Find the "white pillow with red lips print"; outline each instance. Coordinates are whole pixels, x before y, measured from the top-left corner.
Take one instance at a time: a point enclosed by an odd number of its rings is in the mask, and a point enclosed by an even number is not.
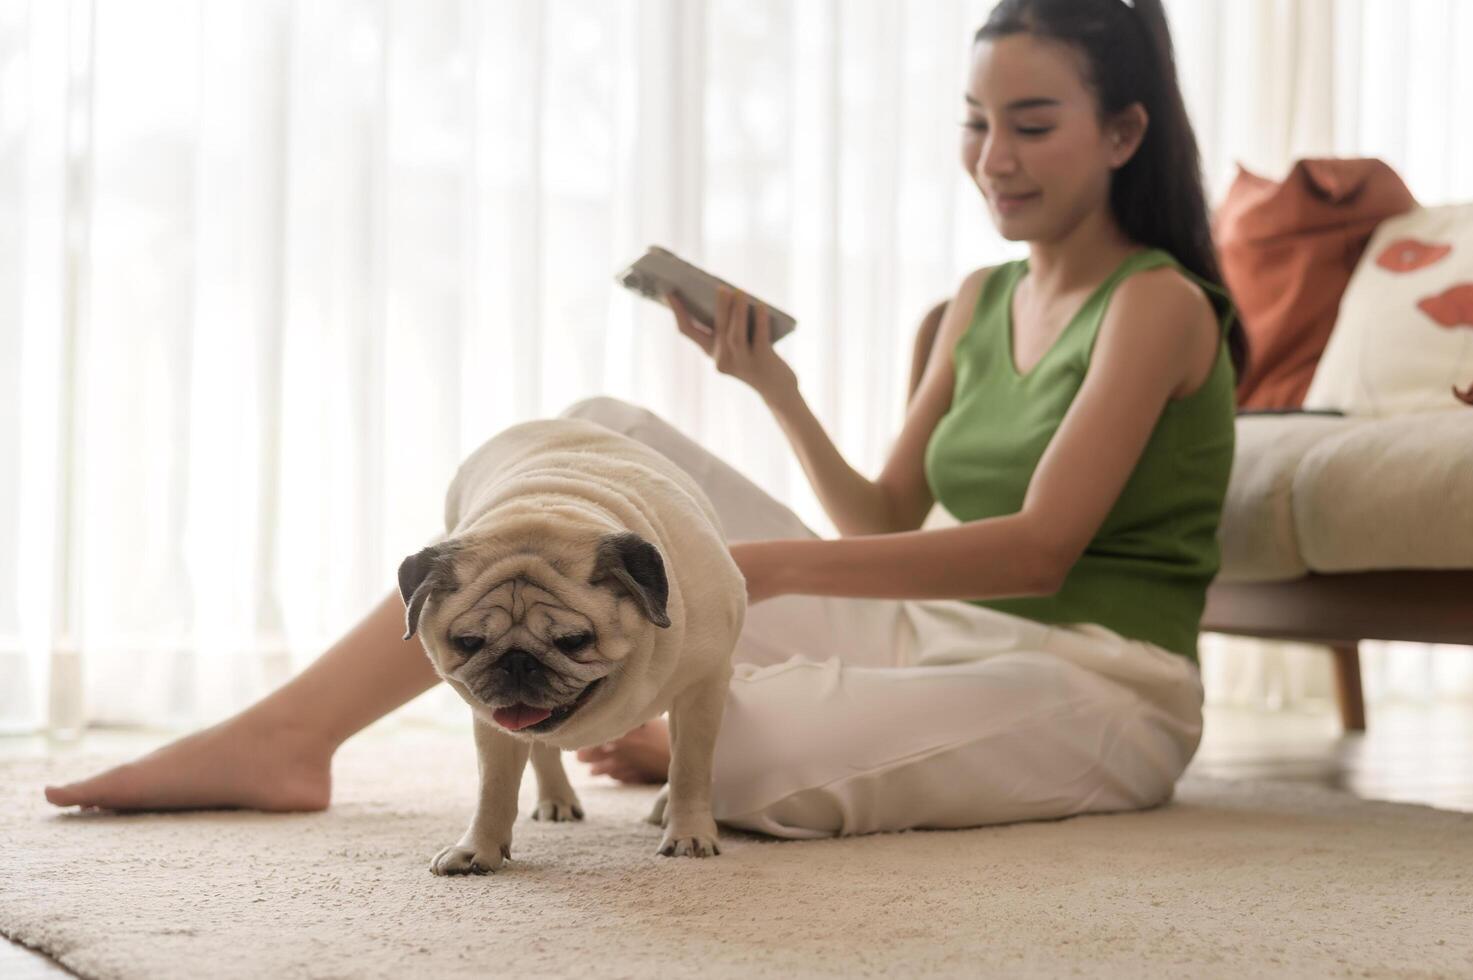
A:
[[[1381,222],[1372,236],[1341,299],[1336,323],[1305,397],[1304,408],[1341,410],[1351,415],[1384,416],[1447,409],[1473,411],[1473,204],[1420,208]]]

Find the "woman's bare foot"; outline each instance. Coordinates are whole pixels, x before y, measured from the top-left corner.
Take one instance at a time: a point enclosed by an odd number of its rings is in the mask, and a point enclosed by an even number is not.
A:
[[[66,786],[45,786],[45,797],[54,805],[92,807],[120,810],[161,810],[218,808],[244,808],[268,811],[319,811],[328,807],[331,789],[330,763],[334,746],[303,731],[284,728],[244,714],[175,741],[139,759]]]
[[[630,783],[662,783],[667,782],[671,755],[667,720],[661,717],[643,724],[610,743],[578,749],[576,756],[577,760],[594,763],[590,771],[594,774],[607,774],[619,781]]]

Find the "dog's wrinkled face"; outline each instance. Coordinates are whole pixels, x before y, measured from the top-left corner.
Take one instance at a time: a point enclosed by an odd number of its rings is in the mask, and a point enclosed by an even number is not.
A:
[[[455,616],[448,628],[448,654],[441,664],[447,678],[460,682],[479,702],[495,710],[507,708],[505,727],[545,731],[558,726],[615,666],[598,655],[598,632],[591,618],[572,608],[554,592],[520,576],[495,586]],[[544,710],[550,713],[542,721],[525,725],[520,723]],[[515,706],[524,706],[531,711],[515,710]]]
[[[543,538],[535,550],[510,546],[505,538],[449,541],[426,549],[404,560],[399,572],[401,593],[407,605],[407,640],[418,631],[437,671],[474,708],[480,708],[505,730],[533,735],[551,733],[589,705],[612,682],[641,632],[670,625],[665,609],[669,589],[659,551],[635,533],[605,534],[581,561]]]

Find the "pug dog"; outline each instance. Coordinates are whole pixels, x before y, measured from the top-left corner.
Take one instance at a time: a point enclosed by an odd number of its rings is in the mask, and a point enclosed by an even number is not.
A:
[[[668,710],[672,753],[668,782],[646,820],[665,828],[657,855],[706,857],[721,853],[710,803],[712,761],[732,671],[732,653],[746,613],[747,588],[710,501],[691,477],[655,449],[583,418],[556,418],[518,424],[494,436],[463,462],[446,492],[445,535],[401,563],[397,577],[406,608],[406,641],[417,634],[437,672],[471,708],[479,763],[479,802],[466,832],[434,856],[429,869],[436,875],[494,872],[509,858],[522,774],[530,755],[539,788],[534,820],[582,820],[584,812],[563,768],[561,751],[607,742]]]

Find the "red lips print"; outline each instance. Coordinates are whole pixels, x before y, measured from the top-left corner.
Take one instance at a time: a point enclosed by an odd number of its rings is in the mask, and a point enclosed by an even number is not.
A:
[[[1473,326],[1473,283],[1460,283],[1435,296],[1428,297],[1419,301],[1416,306],[1440,325],[1447,328],[1458,326]]]
[[[1443,328],[1452,328],[1458,326],[1473,327],[1473,283],[1460,283],[1435,296],[1425,298],[1418,302],[1418,307]],[[1465,391],[1453,386],[1452,393],[1461,402],[1473,406],[1473,383]]]
[[[1376,263],[1383,268],[1396,273],[1406,273],[1430,266],[1447,256],[1453,250],[1451,245],[1425,242],[1411,238],[1396,239],[1387,245],[1376,258]]]

